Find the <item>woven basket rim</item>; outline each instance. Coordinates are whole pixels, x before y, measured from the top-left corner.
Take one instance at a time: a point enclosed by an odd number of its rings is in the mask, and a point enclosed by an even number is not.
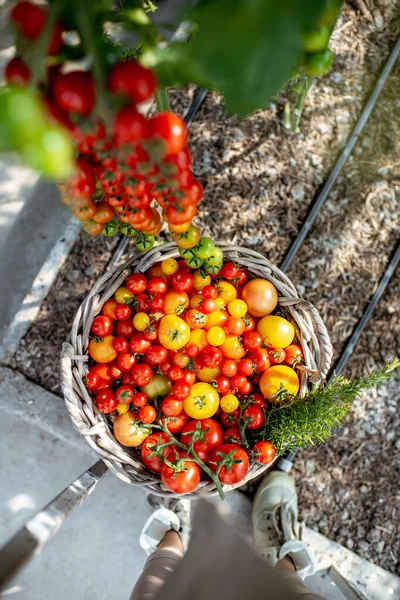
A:
[[[83,381],[87,368],[88,357],[87,348],[92,320],[100,311],[105,301],[112,297],[115,291],[132,272],[145,272],[152,265],[170,257],[179,257],[178,248],[173,241],[154,248],[144,255],[135,250],[123,264],[106,271],[97,281],[78,309],[72,325],[69,341],[63,344],[61,359],[61,371],[62,389],[66,406],[75,427],[93,449],[119,478],[130,484],[142,486],[155,495],[174,496],[161,483],[159,474],[148,471],[141,461],[139,453],[125,449],[114,438],[108,417],[99,412]],[[224,253],[224,259],[234,260],[246,267],[253,276],[266,278],[274,284],[278,292],[278,307],[293,324],[304,353],[305,365],[300,374],[300,395],[304,394],[325,379],[332,361],[333,349],[325,326],[316,308],[299,295],[296,288],[287,275],[257,251],[220,241],[218,245]],[[266,470],[273,464],[261,465],[252,461],[247,477],[235,486],[223,486],[225,491],[241,486]],[[201,482],[200,487],[186,497],[192,498],[207,495],[215,495],[217,491],[214,482]]]

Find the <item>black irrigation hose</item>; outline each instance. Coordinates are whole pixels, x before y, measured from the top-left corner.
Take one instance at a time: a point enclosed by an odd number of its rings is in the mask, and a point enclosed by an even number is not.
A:
[[[376,290],[372,295],[369,302],[365,308],[361,317],[348,340],[340,356],[331,370],[326,383],[331,383],[334,376],[342,373],[350,358],[361,335],[369,321],[376,307],[399,264],[400,260],[400,240],[394,250]],[[295,452],[290,452],[280,458],[277,464],[277,469],[289,473],[293,466],[298,450],[293,451]]]
[[[400,36],[390,54],[382,71],[353,131],[348,140],[321,192],[313,204],[304,222],[280,266],[283,271],[287,271],[304,241],[326,199],[349,157],[374,107],[390,73],[400,53]],[[376,291],[372,296],[359,321],[353,331],[345,347],[330,373],[327,381],[328,385],[332,380],[333,375],[342,373],[357,343],[381,297],[399,263],[400,257],[400,243],[397,248],[387,266]],[[298,450],[292,451],[280,458],[277,464],[276,469],[289,473],[293,466]]]
[[[322,206],[331,192],[332,188],[341,172],[369,118],[390,73],[400,53],[400,37],[399,37],[386,62],[371,94],[351,134],[334,167],[320,193],[313,204],[300,229],[283,260],[280,267],[282,271],[287,271],[303,243],[313,224]]]

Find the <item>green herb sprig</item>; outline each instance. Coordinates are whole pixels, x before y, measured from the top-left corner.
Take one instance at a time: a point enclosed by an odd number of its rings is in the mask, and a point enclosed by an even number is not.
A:
[[[304,397],[297,396],[286,402],[272,408],[267,414],[267,420],[263,429],[255,431],[257,438],[270,441],[275,447],[278,454],[325,442],[332,434],[332,429],[344,422],[350,410],[354,400],[364,391],[381,384],[387,379],[391,377],[392,372],[400,366],[400,360],[396,359],[392,362],[387,364],[380,370],[376,370],[367,378],[358,378],[354,380],[348,380],[341,376],[335,376],[330,384],[317,387]]]

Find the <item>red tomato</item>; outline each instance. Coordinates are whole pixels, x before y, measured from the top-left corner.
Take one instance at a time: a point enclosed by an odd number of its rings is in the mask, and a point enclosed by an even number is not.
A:
[[[243,383],[241,390],[240,390],[242,394],[246,395],[250,394],[253,388],[253,384],[249,381],[247,379],[245,383]]]
[[[244,332],[246,333],[254,330],[256,326],[255,320],[249,315],[247,314],[243,317],[242,318],[245,325],[245,329]]]
[[[118,304],[118,305],[115,310],[115,315],[117,320],[125,320],[132,316],[132,311],[131,307],[127,304]]]
[[[191,385],[190,385],[183,379],[180,380],[176,382],[175,382],[172,388],[172,392],[174,396],[180,400],[184,400],[190,396],[191,390]]]
[[[30,78],[31,74],[30,70],[21,57],[17,56],[10,60],[7,64],[4,72],[5,80],[9,83],[17,85],[23,86],[27,84]]]
[[[135,107],[128,105],[120,109],[116,116],[114,127],[115,139],[117,144],[127,144],[139,142],[148,136],[148,122],[143,115],[138,112]]]
[[[198,464],[185,458],[185,452],[175,452],[168,454],[167,458],[169,463],[174,463],[174,468],[164,463],[161,470],[161,479],[165,487],[176,494],[187,494],[195,490],[201,479],[201,470]]]
[[[58,106],[68,112],[73,112],[85,116],[91,113],[95,104],[95,91],[93,78],[90,72],[82,71],[72,71],[64,74],[59,72],[55,78],[52,88],[53,96]]]
[[[245,334],[243,340],[243,344],[247,351],[254,351],[258,349],[259,348],[261,348],[263,340],[262,336],[257,332],[255,331],[250,331]]]
[[[171,433],[179,433],[190,420],[190,418],[184,410],[178,415],[173,417],[168,417],[162,420],[163,422]]]
[[[104,337],[111,334],[113,330],[113,323],[109,317],[102,315],[100,315],[94,318],[91,326],[91,330],[96,336],[100,337]]]
[[[219,419],[224,427],[229,428],[237,424],[240,418],[240,411],[241,410],[237,409],[232,413],[226,413],[222,411],[219,415]]]
[[[229,316],[223,325],[224,331],[230,336],[241,336],[245,330],[245,325],[243,319],[240,317]]]
[[[22,35],[29,39],[34,40],[40,37],[48,17],[48,13],[47,9],[34,3],[27,1],[21,1],[16,4],[11,12],[11,21],[15,25]],[[48,50],[50,54],[56,54],[60,51],[63,44],[62,37],[63,28],[59,22],[56,22],[50,42]]]
[[[288,346],[285,350],[280,348],[267,348],[267,353],[271,364],[278,364],[283,363],[286,359],[286,350],[292,346]]]
[[[100,378],[98,374],[94,372],[89,371],[86,375],[84,380],[85,382],[86,387],[91,390],[95,390],[100,382]]]
[[[134,334],[135,330],[132,319],[128,318],[128,319],[117,321],[115,328],[115,331],[118,337],[124,337],[129,338]]]
[[[139,273],[135,273],[128,277],[126,282],[126,286],[130,292],[136,295],[143,293],[147,287],[147,279],[143,274]]]
[[[165,145],[166,153],[167,155],[176,154],[183,150],[185,146],[187,137],[187,131],[186,126],[182,118],[177,114],[169,112],[160,112],[151,118],[150,122],[151,132],[153,137],[161,138]]]
[[[186,271],[178,270],[172,276],[171,282],[173,287],[176,291],[186,293],[192,290],[194,285],[194,278],[191,273]]]
[[[141,293],[136,296],[137,306],[137,312],[140,312],[149,313],[150,309],[148,297],[145,293]]]
[[[178,416],[182,412],[183,408],[183,400],[178,399],[173,396],[167,396],[162,402],[161,409],[164,414],[169,417],[173,417]]]
[[[254,365],[251,359],[249,358],[244,358],[239,361],[238,366],[238,373],[247,377],[251,376],[253,374],[254,370]]]
[[[130,352],[123,352],[125,353],[120,353],[117,358],[117,363],[121,370],[125,372],[129,372],[135,364],[136,363],[136,359],[135,354],[134,354]]]
[[[248,383],[247,382],[247,378],[243,375],[238,373],[239,374],[234,375],[230,380],[231,387],[235,390],[242,391],[243,386]]]
[[[256,350],[247,354],[247,358],[251,360],[254,366],[255,371],[259,373],[264,371],[271,365],[269,360],[267,350],[260,348]]]
[[[166,360],[167,356],[167,351],[163,346],[159,345],[155,345],[148,348],[146,352],[146,359],[149,364],[153,366],[162,364]]]
[[[157,416],[157,412],[155,408],[152,406],[148,404],[147,404],[141,408],[140,409],[138,414],[139,418],[142,422],[146,424],[150,424],[154,422]]]
[[[239,287],[240,286],[244,286],[247,282],[249,278],[248,273],[246,269],[239,269],[238,275],[235,282],[235,285]]]
[[[183,429],[181,435],[181,443],[190,446],[192,440],[198,438],[194,443],[193,447],[194,451],[201,460],[207,461],[210,453],[213,449],[219,446],[223,443],[223,433],[219,424],[214,419],[208,418],[210,419],[194,420],[188,423]]]
[[[134,396],[134,392],[132,387],[131,386],[123,385],[117,389],[116,396],[117,399],[120,404],[130,404]]]
[[[209,314],[215,312],[217,307],[214,299],[210,298],[205,298],[202,302],[200,307],[202,312],[205,314]]]
[[[186,347],[186,352],[189,357],[192,358],[196,357],[199,353],[200,351],[199,347],[195,344],[188,344]]]
[[[284,353],[286,358],[286,362],[292,367],[303,362],[304,362],[303,357],[303,351],[300,345],[292,344],[285,348]]]
[[[132,369],[132,378],[135,384],[139,386],[145,386],[150,382],[153,377],[153,372],[152,368],[148,365],[144,364],[135,364]]]
[[[183,370],[179,367],[177,366],[172,366],[168,371],[168,376],[170,380],[175,382],[183,378],[184,374]]]
[[[230,444],[228,443],[214,449],[210,455],[209,460],[209,466],[212,471],[215,472],[219,471],[218,477],[221,483],[230,485],[238,483],[244,479],[248,472],[249,468],[249,458],[245,450],[236,444]]]
[[[113,208],[109,204],[107,201],[101,201],[96,204],[96,212],[94,216],[93,215],[93,220],[98,224],[105,224],[115,217],[115,212]]]
[[[123,372],[122,375],[122,383],[125,385],[135,385],[132,378],[131,372]]]
[[[164,315],[164,309],[165,297],[161,294],[157,293],[149,302],[149,307],[151,312],[154,313],[163,313]]]
[[[236,444],[241,445],[243,444],[241,436],[239,427],[235,426],[227,429],[224,433],[224,442],[232,444]]]
[[[108,85],[111,92],[124,94],[130,97],[134,103],[140,103],[150,98],[154,93],[156,86],[156,78],[152,71],[144,67],[133,58],[128,60],[122,60],[116,63],[111,69],[109,74]]]
[[[165,279],[159,276],[154,276],[149,279],[147,285],[147,289],[148,293],[152,295],[159,294],[165,294],[168,288],[167,281],[166,283]]]
[[[140,408],[146,405],[148,401],[148,397],[147,396],[144,392],[135,392],[132,398],[132,403],[133,403],[135,407]]]
[[[218,296],[218,290],[215,286],[211,285],[206,285],[202,290],[202,294],[204,298],[216,299]]]
[[[227,394],[231,387],[230,380],[226,377],[222,375],[218,375],[215,380],[216,384],[216,388],[219,393],[224,395]]]
[[[239,268],[232,262],[228,262],[224,263],[221,269],[220,274],[222,277],[229,281],[237,278],[239,274]]]
[[[144,464],[148,469],[159,474],[161,472],[161,468],[164,461],[165,456],[175,449],[174,445],[163,446],[169,442],[170,442],[170,438],[163,432],[151,434],[143,443],[141,447],[141,457]]]
[[[102,413],[109,414],[113,412],[116,408],[119,402],[118,402],[113,391],[108,389],[104,389],[106,390],[101,391],[96,394],[95,402],[97,407]]]
[[[232,359],[226,358],[224,358],[221,363],[220,365],[220,369],[222,374],[223,375],[230,378],[236,375],[238,367],[236,361]]]
[[[246,423],[246,427],[249,429],[258,429],[264,424],[265,420],[265,411],[257,404],[255,404],[250,406],[245,410],[243,415]]]
[[[189,361],[190,360],[186,353],[182,351],[177,351],[172,358],[173,364],[181,368],[185,368]]]
[[[195,383],[196,377],[195,373],[193,371],[185,370],[184,373],[183,379],[187,384],[192,385]]]
[[[211,346],[206,346],[201,352],[200,356],[203,366],[208,368],[212,368],[216,367],[222,363],[223,357],[222,351],[219,348]]]
[[[119,366],[117,360],[115,360],[108,364],[108,365],[110,369],[110,373],[113,379],[113,380],[118,379],[122,377],[123,372]]]
[[[144,354],[149,350],[151,346],[151,342],[145,339],[142,332],[135,332],[130,339],[130,348],[131,352],[139,354]]]
[[[274,460],[276,453],[276,451],[273,445],[268,441],[263,441],[261,440],[254,445],[253,450],[253,456],[256,461],[262,464],[268,464]]]

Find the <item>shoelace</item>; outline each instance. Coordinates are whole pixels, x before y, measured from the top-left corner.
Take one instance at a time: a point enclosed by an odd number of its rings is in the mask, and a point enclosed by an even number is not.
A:
[[[277,505],[273,508],[272,512],[266,511],[263,513],[263,517],[268,519],[271,518],[273,527],[268,527],[268,531],[275,530],[280,543],[287,541],[296,537],[294,522],[294,516],[290,509],[289,503],[286,503]]]

